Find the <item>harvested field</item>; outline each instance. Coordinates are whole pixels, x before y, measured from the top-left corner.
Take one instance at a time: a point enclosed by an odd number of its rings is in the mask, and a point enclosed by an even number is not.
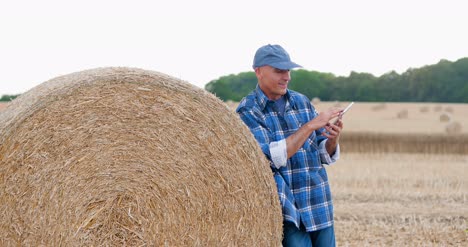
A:
[[[342,144],[344,152],[382,153],[392,153],[396,152],[401,153],[420,153],[443,154],[468,154],[468,134],[451,135],[445,134],[397,133],[392,134],[388,133],[378,134],[380,133],[352,132],[347,132],[345,129],[339,142]]]
[[[462,133],[468,133],[468,104],[438,103],[385,103],[385,108],[377,108],[383,103],[367,102],[355,102],[351,110],[344,116],[345,126],[347,132],[354,132],[389,133],[422,133],[426,134],[431,133],[445,133],[446,122],[440,122],[440,117],[444,109],[450,109],[454,112],[450,114],[452,118],[451,121],[456,121],[462,123]],[[334,106],[335,102],[321,102],[315,106],[319,112]],[[407,118],[398,119],[398,113],[407,109],[408,114]],[[340,105],[343,107],[346,106],[348,102],[344,102]],[[422,107],[428,108],[428,111],[421,111]]]
[[[338,246],[466,246],[468,242],[468,155],[395,154],[343,153],[340,161],[328,168],[334,199],[337,241]]]

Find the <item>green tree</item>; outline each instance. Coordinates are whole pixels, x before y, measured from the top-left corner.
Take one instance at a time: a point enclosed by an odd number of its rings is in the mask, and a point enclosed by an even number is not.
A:
[[[335,77],[333,74],[327,73],[322,73],[315,71],[299,70],[295,70],[291,72],[291,80],[289,88],[293,90],[298,91],[305,95],[310,99],[318,97],[322,100],[330,100],[331,95],[331,89],[330,84],[334,82]]]
[[[230,100],[239,101],[251,91],[254,89],[257,83],[257,79],[254,72],[244,72],[236,75],[232,75],[224,76],[216,80],[210,81],[205,87],[206,90],[215,94],[216,96],[225,101]]]
[[[10,101],[14,99],[19,96],[19,94],[17,95],[2,95],[2,97],[0,99],[1,102]]]

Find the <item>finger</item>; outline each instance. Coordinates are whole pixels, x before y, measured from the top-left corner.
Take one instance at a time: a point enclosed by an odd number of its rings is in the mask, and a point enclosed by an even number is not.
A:
[[[335,131],[331,130],[327,132],[329,133],[328,134],[333,137],[336,137],[338,133]]]
[[[330,114],[331,113],[333,115],[335,115],[340,113],[345,109],[334,108],[332,108],[328,110]]]
[[[328,132],[324,132],[323,131],[322,136],[325,136],[327,138],[331,138],[333,137],[329,135]]]
[[[339,118],[340,117],[340,113],[338,112],[331,112],[329,116],[329,120],[331,120],[335,118]]]
[[[337,131],[333,129],[335,128],[332,127],[326,127],[326,129],[329,135],[333,136],[337,135]]]
[[[334,125],[341,129],[342,129],[343,125],[343,122],[341,118],[338,118],[334,123]]]
[[[328,139],[334,139],[338,138],[338,135],[334,135],[328,132],[325,132],[321,134],[326,137]]]
[[[334,130],[338,132],[341,132],[342,128],[342,123],[340,127],[340,125],[335,125],[335,126]]]
[[[340,122],[341,122],[342,116],[339,115],[338,117],[334,122],[335,126],[336,125]]]
[[[324,126],[324,130],[325,129],[322,133],[322,135],[326,136],[331,134],[330,133],[331,128],[329,126],[332,124],[326,124],[328,125]]]
[[[333,130],[336,131],[342,130],[341,129],[341,128],[337,122],[333,123],[335,124],[330,124],[328,127]]]
[[[339,129],[343,129],[344,125],[344,123],[340,118],[340,120],[337,125],[339,127],[341,128]]]

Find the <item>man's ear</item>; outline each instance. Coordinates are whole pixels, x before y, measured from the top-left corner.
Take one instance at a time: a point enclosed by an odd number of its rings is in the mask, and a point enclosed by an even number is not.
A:
[[[262,68],[259,67],[255,68],[255,73],[258,79],[260,79],[262,75],[260,74],[262,74],[261,69]]]

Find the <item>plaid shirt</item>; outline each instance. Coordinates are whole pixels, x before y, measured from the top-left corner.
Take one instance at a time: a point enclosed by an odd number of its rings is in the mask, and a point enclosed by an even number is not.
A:
[[[294,133],[304,124],[315,118],[318,114],[307,97],[292,90],[287,90],[285,112],[283,117],[277,113],[273,101],[268,99],[257,84],[256,89],[242,100],[236,110],[240,117],[249,128],[259,144],[263,152],[270,161],[280,200],[284,221],[294,222],[299,229],[301,220],[308,232],[322,229],[333,225],[333,205],[326,170],[322,164],[333,164],[339,156],[339,145],[332,158],[327,152],[325,146],[326,138],[320,134],[326,129],[322,128],[312,133],[303,145],[292,157],[287,160],[287,165],[277,169],[273,163],[270,151],[270,143],[282,140]]]

